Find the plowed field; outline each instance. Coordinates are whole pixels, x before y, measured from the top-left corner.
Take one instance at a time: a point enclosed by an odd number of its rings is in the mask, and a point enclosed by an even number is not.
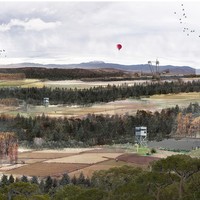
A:
[[[133,154],[125,154],[121,155],[118,157],[116,158],[120,161],[128,162],[129,163],[133,163],[141,165],[147,165],[151,162],[155,160],[159,160],[161,158],[150,156],[142,156],[135,154],[131,153]]]

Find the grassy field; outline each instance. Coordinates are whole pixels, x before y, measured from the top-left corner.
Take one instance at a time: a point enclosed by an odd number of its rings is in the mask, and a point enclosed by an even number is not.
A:
[[[113,85],[121,85],[126,83],[126,84],[130,86],[136,84],[134,83],[138,83],[147,82],[145,81],[114,81],[108,82],[100,81],[88,82],[84,82],[80,80],[72,80],[54,81],[45,80],[35,79],[25,79],[21,80],[1,80],[0,83],[0,88],[3,87],[21,87],[25,88],[30,87],[36,87],[40,88],[46,86],[44,87],[57,88],[69,88],[76,89],[74,88],[81,89],[85,89],[93,87],[103,86],[107,86],[108,84]]]
[[[150,82],[150,81],[143,80],[131,81],[108,81],[110,82],[102,81],[96,81],[86,82],[79,80],[66,80],[64,81],[47,81],[45,82],[45,86],[53,88],[59,87],[64,88],[70,88],[75,89],[73,88],[82,89],[87,89],[93,87],[103,86],[112,85],[121,86],[119,85],[128,84],[126,85],[131,86],[135,84],[135,83],[139,83]]]
[[[194,103],[196,102],[200,104],[200,93],[196,92],[189,92],[191,93],[186,93],[172,94],[158,95],[154,95],[149,98],[143,98],[144,101],[148,101],[146,102],[155,106],[156,110],[159,110],[165,108],[173,107],[177,105],[179,105],[179,107],[187,107],[191,102]]]
[[[177,105],[180,107],[186,107],[192,102],[196,102],[200,104],[200,93],[194,92],[192,93],[169,94],[163,95],[154,95],[149,98],[134,99],[130,99],[122,100],[106,103],[94,104],[90,106],[77,106],[55,105],[49,105],[48,107],[42,106],[36,106],[30,105],[26,108],[22,105],[19,107],[12,107],[0,105],[1,110],[0,113],[4,113],[9,114],[14,116],[19,113],[24,116],[36,116],[44,114],[53,117],[83,117],[90,113],[91,114],[96,114],[113,115],[117,114],[122,115],[126,114],[133,115],[139,110],[159,111],[162,109],[173,107]]]
[[[151,80],[140,80],[120,81],[108,81],[110,82],[104,81],[96,81],[86,82],[79,80],[68,80],[54,81],[42,79],[23,79],[21,80],[0,80],[0,88],[3,87],[24,87],[22,88],[31,87],[36,87],[40,88],[46,86],[44,87],[57,88],[70,88],[75,89],[73,88],[82,89],[88,89],[88,88],[101,86],[114,85],[121,86],[119,85],[125,84],[129,86],[133,86],[136,82],[138,84],[147,82],[151,82]],[[182,78],[182,82],[186,82],[194,80],[195,81],[200,80],[200,78]],[[173,79],[175,80],[167,80],[170,81],[177,81],[177,79]]]
[[[4,80],[0,81],[0,88],[3,87],[24,87],[22,88],[30,87],[34,87],[43,88],[41,87],[45,86],[45,82],[43,80],[35,79],[24,79],[22,80]]]

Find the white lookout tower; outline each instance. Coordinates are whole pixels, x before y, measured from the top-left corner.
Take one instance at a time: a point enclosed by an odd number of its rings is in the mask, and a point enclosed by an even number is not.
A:
[[[147,127],[142,126],[140,127],[135,127],[135,143],[136,143],[141,146],[147,146]]]

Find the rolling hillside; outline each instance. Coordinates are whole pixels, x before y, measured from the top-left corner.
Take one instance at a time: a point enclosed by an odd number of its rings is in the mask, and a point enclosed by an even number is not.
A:
[[[91,62],[82,63],[76,64],[49,64],[43,65],[45,64],[31,63],[22,63],[6,65],[0,65],[0,68],[12,68],[10,69],[19,68],[33,68],[37,67],[44,68],[53,68],[72,69],[76,68],[87,69],[111,69],[116,69],[124,71],[133,72],[139,72],[146,73],[150,73],[150,69],[148,64],[128,65],[124,65],[112,63],[107,63],[100,61],[93,61]],[[167,71],[171,74],[195,74],[196,72],[197,71],[193,68],[188,66],[177,66],[168,65],[164,66],[160,66],[159,69],[160,72]],[[1,70],[0,70],[1,72],[3,71]]]

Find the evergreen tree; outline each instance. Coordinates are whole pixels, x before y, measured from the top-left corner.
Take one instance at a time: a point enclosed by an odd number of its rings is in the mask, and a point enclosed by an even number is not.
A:
[[[64,173],[59,183],[62,187],[63,186],[69,184],[71,182],[70,179],[69,175],[66,173]]]
[[[44,190],[47,194],[49,192],[53,185],[53,181],[51,177],[49,176],[48,175],[45,181],[44,188]]]
[[[42,179],[39,184],[40,191],[43,193],[44,191],[45,193],[45,184],[43,179]]]
[[[18,178],[17,176],[15,179],[15,182],[19,182],[20,180],[19,176]]]
[[[85,177],[83,173],[84,172],[81,172],[77,180],[77,184],[81,184],[84,185],[85,183]]]
[[[23,182],[26,182],[27,184],[28,180],[27,176],[23,175],[21,178],[22,183]]]
[[[168,175],[172,177],[174,174],[178,177],[179,181],[178,191],[179,197],[178,199],[182,200],[184,195],[185,189],[185,184],[187,180],[195,174],[199,173],[200,171],[200,160],[197,158],[191,158],[190,156],[186,155],[174,155],[170,156],[165,159],[161,159],[152,164],[152,171],[159,172],[164,172],[168,173]]]
[[[53,188],[57,188],[59,184],[58,185],[58,181],[55,177],[53,180],[52,186]]]
[[[9,184],[11,184],[15,182],[15,180],[12,174],[11,174],[8,180]]]
[[[90,187],[91,186],[91,182],[89,177],[85,178],[85,184],[84,182],[85,186]]]
[[[33,184],[37,184],[38,185],[39,184],[38,179],[36,176],[34,176],[32,177],[30,182]]]
[[[72,182],[75,186],[77,183],[77,179],[75,175],[74,175],[71,180],[71,184]]]
[[[1,185],[3,186],[8,185],[9,181],[8,183],[8,177],[5,175],[3,175],[1,179]]]

